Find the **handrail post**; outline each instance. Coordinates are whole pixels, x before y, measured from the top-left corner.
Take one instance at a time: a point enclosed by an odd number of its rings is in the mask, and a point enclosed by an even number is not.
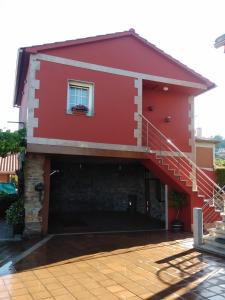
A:
[[[181,176],[182,171],[181,173],[181,168],[180,159],[181,161],[180,157],[180,154],[178,151],[178,175]],[[174,152],[174,155],[176,155],[176,152]]]
[[[149,125],[147,122],[147,142],[146,140],[147,151],[149,151],[149,140],[148,142],[149,136]]]
[[[193,232],[194,242],[194,246],[197,247],[203,244],[203,216],[202,209],[200,208],[194,208],[193,211]]]

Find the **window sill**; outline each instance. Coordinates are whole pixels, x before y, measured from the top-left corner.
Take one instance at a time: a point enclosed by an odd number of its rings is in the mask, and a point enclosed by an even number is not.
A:
[[[88,115],[87,113],[83,112],[75,112],[77,113],[66,112],[67,115],[69,115],[77,117],[79,116],[80,117],[93,117],[94,115],[95,114]]]

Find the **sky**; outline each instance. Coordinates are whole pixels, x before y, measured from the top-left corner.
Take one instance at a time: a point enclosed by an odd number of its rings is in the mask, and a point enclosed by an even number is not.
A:
[[[8,121],[18,121],[18,108],[13,108],[13,99],[16,63],[17,59],[17,50],[21,47],[98,35],[128,30],[133,27],[137,33],[164,51],[212,81],[216,84],[216,88],[195,98],[195,126],[202,128],[205,138],[219,134],[225,137],[225,54],[222,48],[214,49],[214,42],[217,37],[225,33],[225,19],[224,14],[225,0],[141,0],[137,1],[129,0],[43,0],[36,1],[32,0],[0,0],[0,26],[1,30],[0,65],[0,129],[8,129],[13,130],[17,129],[17,124],[8,123]]]

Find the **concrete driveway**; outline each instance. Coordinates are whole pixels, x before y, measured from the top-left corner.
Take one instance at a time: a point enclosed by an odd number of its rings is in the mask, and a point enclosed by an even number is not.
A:
[[[196,251],[192,249],[190,236],[183,234],[175,234],[159,231],[157,232],[148,232],[105,234],[71,235],[58,235],[54,236],[41,246],[29,254],[15,265],[12,274],[0,275],[0,299],[25,300],[37,299],[56,300],[85,299],[102,299],[106,300],[117,299],[212,299],[216,300],[225,299],[225,263],[223,259]]]

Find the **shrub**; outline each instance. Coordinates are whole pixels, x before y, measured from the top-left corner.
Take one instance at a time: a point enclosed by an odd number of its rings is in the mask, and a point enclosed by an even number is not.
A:
[[[24,219],[25,213],[23,201],[22,199],[18,199],[18,200],[11,204],[9,208],[6,211],[6,219],[8,224],[13,224],[11,225],[18,224],[22,224],[24,223]]]
[[[176,219],[178,219],[179,218],[180,210],[187,205],[187,195],[184,193],[183,193],[176,191],[172,191],[169,195],[169,206],[175,209],[176,211]]]

